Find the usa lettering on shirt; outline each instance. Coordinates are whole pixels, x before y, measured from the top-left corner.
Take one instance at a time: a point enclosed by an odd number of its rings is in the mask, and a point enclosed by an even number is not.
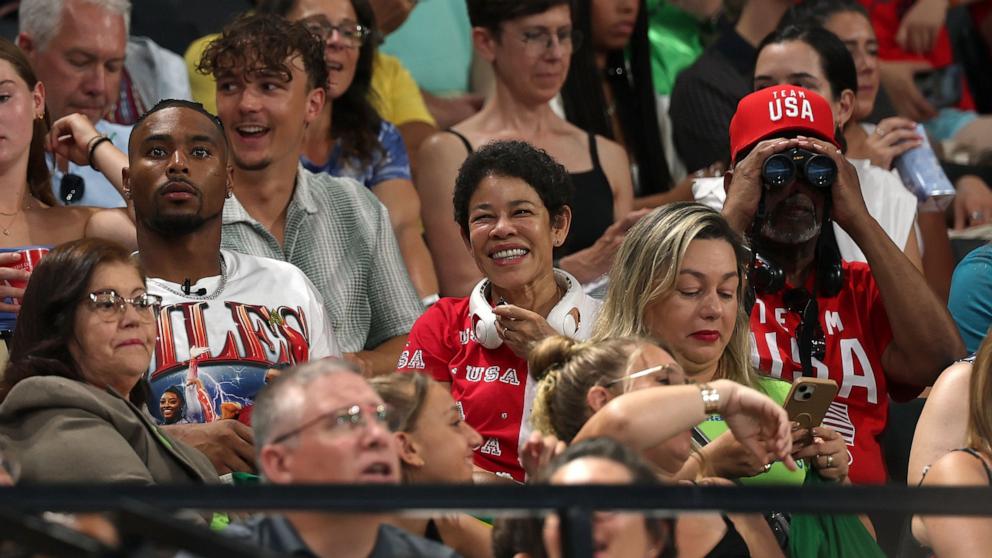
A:
[[[846,284],[836,297],[818,297],[819,319],[826,343],[824,359],[812,358],[812,375],[822,379],[829,378],[838,383],[839,392],[824,424],[834,428],[842,435],[849,449],[851,465],[850,476],[854,483],[885,483],[887,475],[878,438],[886,427],[888,403],[892,388],[882,364],[882,356],[892,339],[892,331],[878,290],[868,266],[862,263],[843,262]],[[789,311],[782,299],[783,293],[761,295],[753,308],[750,319],[752,360],[759,372],[792,382],[803,374],[796,333],[800,320],[799,313]],[[901,386],[897,396],[905,397],[910,391]],[[807,292],[813,288],[812,277],[806,286]]]

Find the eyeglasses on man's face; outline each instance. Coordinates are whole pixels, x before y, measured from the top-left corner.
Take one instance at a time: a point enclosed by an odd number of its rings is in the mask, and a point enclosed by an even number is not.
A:
[[[369,419],[395,433],[399,427],[397,414],[386,403],[364,409],[358,403],[349,406],[335,409],[317,416],[303,423],[299,426],[272,439],[271,444],[279,443],[299,434],[312,427],[319,425],[326,432],[333,435],[340,435],[361,430],[369,425]]]
[[[162,302],[161,296],[146,293],[138,295],[132,298],[127,298],[120,295],[114,290],[91,293],[88,296],[89,306],[94,313],[105,321],[113,321],[118,319],[125,313],[127,305],[132,306],[143,321],[152,321],[157,318]]]

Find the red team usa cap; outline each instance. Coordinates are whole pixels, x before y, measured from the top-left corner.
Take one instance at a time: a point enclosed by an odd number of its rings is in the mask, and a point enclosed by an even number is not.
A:
[[[786,85],[779,85],[765,88],[745,96],[738,104],[737,110],[730,123],[730,141],[732,161],[736,161],[739,154],[755,145],[761,140],[788,132],[794,132],[823,139],[840,148],[835,138],[835,126],[831,107],[825,99],[818,94],[798,86]]]

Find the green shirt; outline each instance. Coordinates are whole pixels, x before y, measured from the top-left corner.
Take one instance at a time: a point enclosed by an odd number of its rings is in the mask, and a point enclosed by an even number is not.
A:
[[[802,485],[805,480],[806,472],[804,460],[797,460],[798,471],[790,471],[780,462],[775,462],[769,471],[761,473],[755,476],[737,479],[744,485]],[[792,384],[775,378],[762,377],[759,381],[758,389],[780,404],[784,404]],[[713,415],[699,425],[699,429],[711,441],[728,430],[726,423],[720,415]]]

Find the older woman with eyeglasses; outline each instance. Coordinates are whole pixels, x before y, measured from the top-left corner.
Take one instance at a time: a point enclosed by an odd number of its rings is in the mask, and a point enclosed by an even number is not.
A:
[[[0,385],[0,436],[10,440],[9,448],[21,465],[20,483],[80,482],[91,483],[120,482],[144,484],[174,483],[195,484],[217,482],[217,473],[207,458],[192,447],[166,437],[142,408],[146,391],[140,383],[149,366],[155,342],[155,323],[161,298],[146,292],[145,276],[126,249],[108,241],[89,239],[62,245],[52,250],[35,270],[24,296],[24,301],[10,351],[10,359]]]
[[[546,151],[566,168],[575,187],[571,204],[575,226],[567,239],[554,250],[557,266],[587,285],[606,273],[625,230],[643,213],[632,212],[633,189],[627,155],[619,144],[581,129],[557,116],[548,104],[559,92],[569,72],[571,53],[582,37],[574,30],[569,0],[534,2],[522,0],[468,0],[468,8],[476,54],[492,65],[495,76],[495,90],[479,113],[428,139],[420,149],[415,182],[422,201],[422,215],[427,243],[433,254],[442,296],[466,296],[483,275],[460,240],[458,225],[451,219],[450,204],[459,167],[472,152],[493,141],[520,140]]]

